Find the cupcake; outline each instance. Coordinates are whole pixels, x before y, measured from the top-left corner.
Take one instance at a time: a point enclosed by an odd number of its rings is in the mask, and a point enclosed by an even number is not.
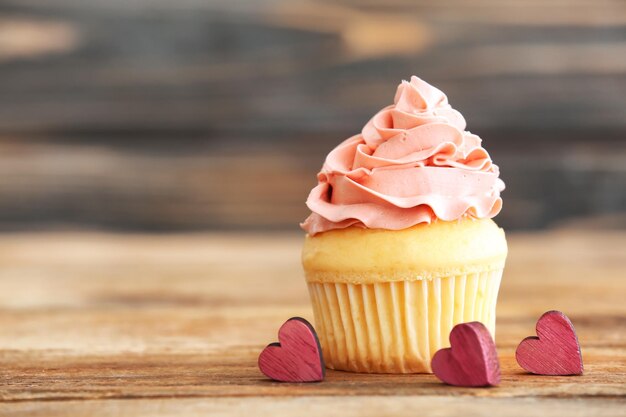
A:
[[[430,360],[437,350],[449,346],[449,333],[457,323],[481,321],[495,337],[496,302],[507,251],[504,232],[491,220],[501,209],[504,184],[499,178],[499,170],[481,144],[481,138],[467,131],[464,117],[451,107],[444,92],[413,76],[410,82],[404,81],[398,87],[393,104],[382,109],[368,122],[360,133],[346,140],[329,153],[318,177],[318,184],[310,193],[306,203],[312,213],[300,226],[307,232],[302,255],[303,265],[313,308],[316,327],[327,367],[337,370],[374,373],[431,373]]]

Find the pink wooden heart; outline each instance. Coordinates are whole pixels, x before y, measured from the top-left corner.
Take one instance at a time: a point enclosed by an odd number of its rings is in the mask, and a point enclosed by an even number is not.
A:
[[[278,335],[279,343],[271,343],[261,353],[258,359],[258,365],[262,373],[273,380],[285,382],[314,382],[323,380],[325,373],[325,367],[318,338],[313,326],[305,319],[299,317],[295,317],[286,321],[279,330]]]
[[[567,316],[559,311],[548,311],[541,316],[536,325],[536,336],[527,337],[520,343],[516,350],[516,360],[521,367],[531,373],[543,375],[577,375],[583,373],[583,362],[579,343],[573,325]]]
[[[434,374],[444,382],[451,385],[469,387],[494,386],[500,383],[500,369],[495,344],[487,328],[479,322],[457,324],[450,333],[451,348],[442,349],[436,352],[432,360],[431,365]]]

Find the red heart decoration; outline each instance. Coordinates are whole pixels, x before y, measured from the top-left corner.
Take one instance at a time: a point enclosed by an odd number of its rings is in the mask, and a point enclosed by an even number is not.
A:
[[[451,348],[438,350],[432,359],[431,366],[435,375],[444,382],[451,385],[469,387],[492,386],[498,385],[500,381],[500,369],[495,344],[487,328],[479,322],[457,324],[450,333]]]
[[[293,317],[286,321],[279,330],[278,335],[279,343],[271,343],[261,353],[258,359],[258,366],[262,373],[273,380],[284,382],[314,382],[323,380],[325,373],[325,368],[320,345],[317,335],[312,325],[305,319],[298,317]]]
[[[541,375],[578,375],[583,373],[583,362],[579,343],[573,325],[567,316],[559,311],[548,311],[541,316],[536,325],[536,336],[527,337],[520,343],[516,350],[516,359],[519,365],[528,372]]]

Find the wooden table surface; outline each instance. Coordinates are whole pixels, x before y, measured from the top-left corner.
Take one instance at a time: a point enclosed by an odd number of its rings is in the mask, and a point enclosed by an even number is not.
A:
[[[298,259],[302,236],[281,234],[236,234],[128,235],[97,233],[39,233],[3,234],[0,241],[0,416],[60,416],[141,415],[162,416],[229,415],[268,416],[316,414],[328,416],[507,415],[626,415],[626,291],[624,247],[626,233],[560,230],[533,234],[509,234],[510,255],[504,277],[498,310],[497,339],[503,374],[501,386],[488,389],[470,389],[445,386],[432,375],[367,375],[328,371],[325,382],[312,384],[280,384],[265,379],[255,365],[260,349],[275,339],[277,330],[284,320],[295,315],[313,318]],[[526,375],[514,362],[514,348],[522,338],[533,333],[535,318],[548,309],[560,309],[568,314],[576,327],[583,350],[586,374],[575,377],[547,377]]]

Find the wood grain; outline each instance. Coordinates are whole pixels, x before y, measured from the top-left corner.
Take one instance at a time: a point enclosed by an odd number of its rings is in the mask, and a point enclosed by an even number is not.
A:
[[[520,342],[515,353],[517,363],[528,372],[540,375],[578,375],[584,373],[584,365],[579,343],[577,339],[575,329],[567,316],[558,311],[548,311],[539,318],[536,327],[536,336],[529,336]]]
[[[258,369],[266,376],[272,380],[282,382],[321,382],[324,378],[326,369],[319,340],[312,324],[300,317],[293,317],[286,321],[280,328],[278,332],[278,342],[272,342],[262,350],[258,358]]]
[[[213,141],[205,137],[194,136],[185,138],[167,135],[141,139],[126,135],[99,137],[82,136],[72,139],[0,137],[0,229],[48,228],[63,225],[129,230],[176,231],[184,230],[261,228],[298,230],[297,226],[309,213],[305,201],[327,152],[339,142],[338,136],[318,136],[310,134],[289,142],[263,136],[244,145],[238,139]],[[507,188],[503,194],[504,208],[498,218],[499,223],[508,229],[540,228],[569,221],[580,225],[580,218],[597,219],[596,227],[626,229],[626,194],[618,192],[626,181],[626,142],[616,133],[594,136],[593,142],[583,133],[569,135],[570,143],[554,144],[550,132],[531,138],[517,131],[508,135],[511,145],[489,139],[486,146],[501,170]]]
[[[480,1],[344,0],[172,1],[3,0],[0,7],[0,227],[23,230],[61,224],[122,230],[289,229],[307,216],[304,202],[327,151],[360,130],[373,113],[391,102],[397,83],[415,73],[444,90],[468,122],[468,129],[481,136],[507,184],[501,223],[509,229],[541,228],[581,217],[608,216],[626,212],[626,194],[618,192],[626,181],[626,103],[622,97],[626,87],[626,2],[619,0]],[[625,228],[623,218],[608,226]]]
[[[439,349],[432,358],[431,365],[434,375],[445,383],[453,386],[468,387],[477,387],[496,386],[500,383],[501,375],[497,349],[492,336],[483,323],[477,321],[457,324],[449,334],[450,348]]]
[[[194,415],[286,415],[305,412],[332,415],[412,415],[417,410],[448,414],[461,410],[468,415],[483,415],[497,410],[499,415],[528,415],[529,409],[549,415],[561,415],[564,409],[574,415],[623,415],[626,408],[626,316],[623,245],[626,237],[622,232],[600,233],[565,230],[534,234],[509,234],[510,255],[505,272],[499,306],[496,341],[501,360],[502,382],[498,388],[482,389],[443,386],[433,375],[365,375],[328,371],[324,383],[302,385],[274,383],[265,378],[255,365],[259,353],[287,317],[312,317],[299,260],[301,235],[248,234],[121,235],[97,233],[59,233],[5,234],[0,236],[0,408],[2,415]],[[515,363],[514,352],[518,342],[533,331],[537,316],[551,308],[566,312],[576,327],[585,360],[585,374],[578,377],[552,377],[528,375]]]

